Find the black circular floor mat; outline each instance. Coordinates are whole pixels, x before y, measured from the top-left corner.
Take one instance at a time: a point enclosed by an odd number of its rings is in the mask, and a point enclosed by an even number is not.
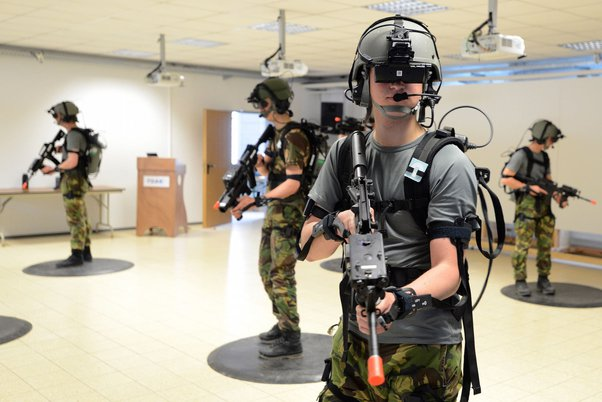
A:
[[[301,338],[303,353],[300,357],[289,359],[284,358],[268,359],[263,359],[259,357],[258,351],[261,344],[257,336],[246,338],[226,344],[212,351],[207,359],[209,366],[216,371],[229,377],[252,382],[274,384],[296,384],[316,382],[320,382],[324,366],[324,360],[330,356],[332,337],[324,335],[302,333]]]
[[[341,273],[341,259],[339,258],[335,258],[333,259],[327,260],[320,263],[320,266],[325,269],[329,271],[331,271]]]
[[[562,307],[574,307],[579,308],[602,307],[602,290],[588,286],[564,283],[552,283],[556,290],[555,295],[545,295],[536,290],[536,282],[528,282],[527,284],[531,290],[531,296],[525,297],[516,295],[514,284],[507,286],[501,289],[502,294],[513,299],[534,304]]]
[[[6,343],[18,338],[28,333],[32,328],[32,324],[26,321],[16,318],[12,317],[0,316],[0,344]]]
[[[134,264],[128,261],[116,259],[94,258],[93,262],[86,262],[81,266],[62,268],[57,268],[55,264],[61,260],[50,261],[36,264],[23,269],[23,272],[31,275],[46,276],[58,276],[62,277],[81,276],[98,275],[122,271],[130,268],[134,266]]]

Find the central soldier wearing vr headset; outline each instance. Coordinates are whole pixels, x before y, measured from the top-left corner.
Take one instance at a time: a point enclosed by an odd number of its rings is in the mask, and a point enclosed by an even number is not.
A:
[[[424,146],[423,139],[432,138],[427,131],[433,120],[434,107],[439,100],[438,90],[441,83],[441,69],[434,38],[425,25],[416,20],[400,16],[377,20],[361,36],[349,76],[348,99],[367,109],[366,120],[374,119],[373,130],[365,136],[366,177],[372,181],[374,218],[383,234],[389,284],[376,307],[377,315],[386,316],[394,310],[402,311],[395,320],[377,325],[379,349],[384,369],[384,382],[380,385],[368,380],[368,324],[365,308],[359,304],[347,309],[343,300],[343,320],[334,336],[331,357],[324,374],[327,384],[318,399],[323,401],[455,401],[462,386],[462,323],[448,308],[415,308],[405,302],[413,295],[431,295],[433,299],[453,306],[460,283],[458,237],[449,233],[462,229],[475,218],[477,185],[474,166],[458,146],[442,146],[429,163],[416,159],[415,152]],[[345,170],[345,140],[339,140],[332,146],[315,184],[310,191],[299,246],[309,261],[327,258],[356,231],[356,217],[346,189],[349,183],[341,183],[340,172]],[[410,199],[406,184],[423,182],[429,199]],[[416,213],[422,207],[423,217]]]

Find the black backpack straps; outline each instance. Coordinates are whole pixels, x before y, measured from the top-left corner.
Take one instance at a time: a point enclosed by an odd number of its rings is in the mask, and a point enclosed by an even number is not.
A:
[[[533,153],[527,146],[521,148],[518,150],[522,151],[526,154],[528,163],[527,161],[526,177],[531,177],[531,174],[534,160]]]
[[[292,129],[298,129],[303,132],[307,139],[310,147],[310,152],[311,154],[307,164],[303,169],[303,177],[302,186],[308,187],[304,190],[307,193],[311,184],[311,176],[313,173],[318,157],[318,148],[316,135],[312,127],[312,124],[304,120],[301,123],[292,121],[288,123],[284,126],[280,136],[281,147],[278,150],[279,156],[284,160],[284,151],[287,146],[287,141],[286,136]]]
[[[83,151],[80,150],[78,153],[78,163],[76,169],[78,169],[80,173],[87,181],[90,186],[92,186],[92,184],[88,177],[86,163],[87,165],[86,154],[88,149],[90,145],[91,137],[90,139],[90,134],[93,130],[89,129],[85,129],[78,127],[73,127],[73,130],[78,132],[83,136],[86,142],[86,149]]]
[[[287,145],[286,135],[293,129],[302,127],[300,123],[290,121],[283,128],[280,134],[280,137],[281,147],[277,148],[277,151],[279,155],[283,160],[284,158],[284,149],[285,149]],[[278,147],[277,143],[275,146]]]
[[[550,163],[549,155],[544,151],[542,151],[542,152],[544,159],[544,167],[545,169],[544,174],[544,178],[548,178],[547,177],[549,173]]]
[[[470,387],[472,386],[474,395],[481,393],[481,389],[477,363],[476,350],[473,316],[472,297],[468,277],[468,262],[463,257],[463,250],[460,249],[461,245],[457,244],[458,266],[460,270],[460,274],[466,295],[464,296],[465,300],[465,306],[462,317],[465,341],[463,369],[463,382],[460,402],[465,402],[469,400]]]
[[[341,192],[343,196],[343,199],[339,201],[335,207],[336,212],[348,209],[352,206],[352,202],[348,193],[347,188],[351,183],[353,175],[353,170],[351,154],[351,135],[348,135],[341,144],[338,150],[336,172]],[[364,142],[369,137],[367,133],[364,137]]]
[[[463,143],[460,139],[453,136],[448,132],[443,130],[426,133],[416,148],[404,176],[404,196],[410,205],[410,211],[416,224],[421,227],[424,233],[428,231],[426,222],[428,215],[428,204],[430,200],[429,174],[432,161],[438,151],[448,144],[454,144],[464,151],[463,147]]]
[[[483,215],[483,221],[485,226],[488,242],[488,251],[483,250],[481,242],[481,227],[479,226],[476,231],[475,237],[477,245],[481,253],[490,261],[496,258],[502,251],[505,240],[505,224],[502,207],[498,197],[487,184],[487,181],[482,168],[477,168],[478,192],[480,202]],[[483,192],[481,188],[485,189],[489,195],[493,206],[496,223],[497,239],[497,245],[494,251],[492,243],[493,236],[491,231],[486,200]]]

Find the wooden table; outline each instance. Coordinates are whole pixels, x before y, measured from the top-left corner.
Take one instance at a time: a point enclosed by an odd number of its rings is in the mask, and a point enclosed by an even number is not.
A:
[[[97,185],[91,188],[87,193],[97,202],[99,210],[99,217],[98,221],[94,227],[95,231],[105,228],[110,230],[112,237],[113,233],[113,228],[110,224],[110,194],[124,192],[124,188]],[[13,198],[39,196],[44,196],[53,195],[51,196],[61,195],[60,190],[51,188],[32,188],[25,190],[18,188],[11,188],[7,189],[0,189],[0,215],[2,214],[6,206]],[[5,239],[3,232],[0,232],[0,241],[3,246]]]

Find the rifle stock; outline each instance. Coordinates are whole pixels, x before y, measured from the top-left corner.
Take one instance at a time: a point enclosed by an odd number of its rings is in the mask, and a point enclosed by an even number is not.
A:
[[[254,170],[257,159],[257,155],[258,147],[263,143],[273,138],[275,133],[273,125],[269,125],[264,131],[255,145],[248,145],[236,165],[225,174],[222,179],[224,183],[225,189],[214,207],[223,213],[237,204],[238,200],[240,196],[250,194],[252,190],[256,185]]]
[[[29,187],[29,181],[34,174],[43,167],[44,160],[49,160],[56,165],[59,165],[60,163],[52,154],[55,152],[56,142],[63,138],[65,134],[62,130],[59,130],[55,136],[52,141],[43,144],[39,152],[39,156],[32,163],[28,169],[27,173],[22,175],[22,189],[26,191]]]

